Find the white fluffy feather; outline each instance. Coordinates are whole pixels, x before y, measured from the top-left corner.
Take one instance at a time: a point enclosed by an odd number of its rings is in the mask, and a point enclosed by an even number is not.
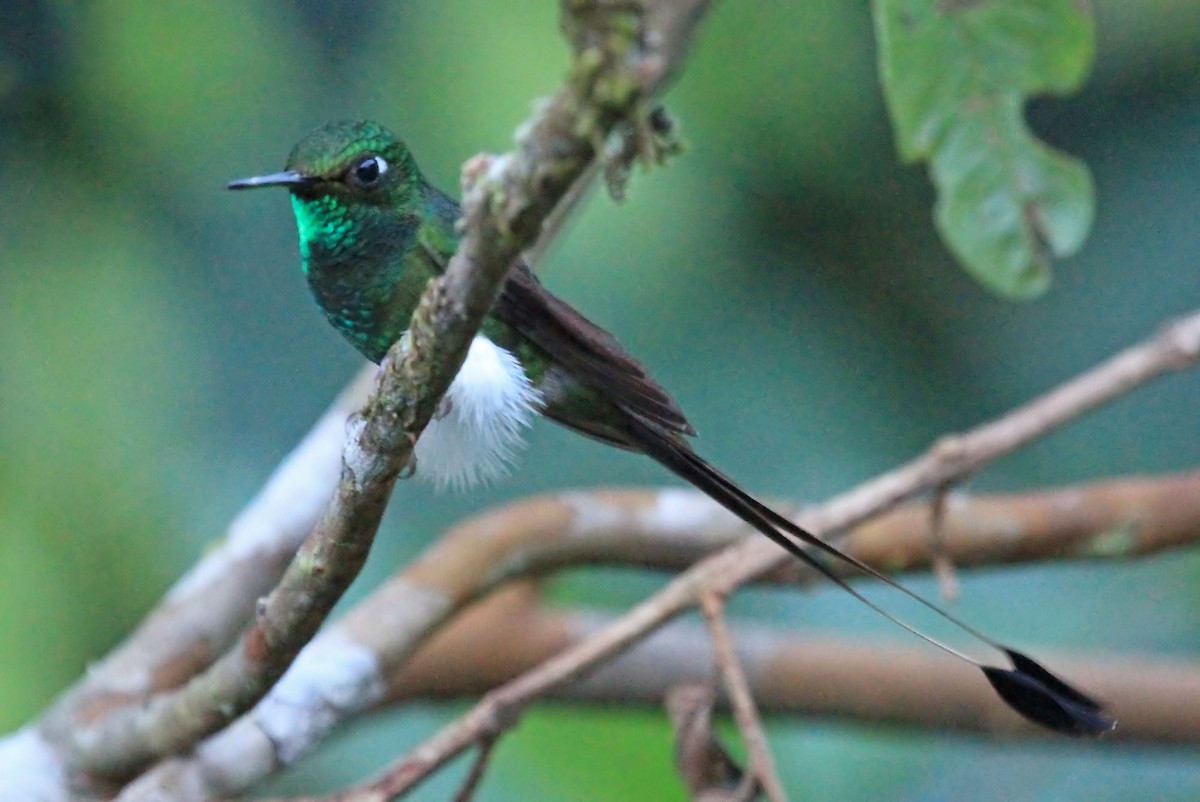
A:
[[[509,352],[482,336],[476,336],[471,345],[466,360],[443,399],[443,412],[431,420],[415,446],[417,475],[441,487],[462,488],[503,477],[523,442],[520,432],[530,424],[541,403],[541,396],[531,385],[518,360]]]

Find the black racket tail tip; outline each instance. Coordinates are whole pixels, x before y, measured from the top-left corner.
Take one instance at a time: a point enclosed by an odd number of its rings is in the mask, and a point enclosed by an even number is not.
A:
[[[1103,704],[1075,688],[1030,658],[1017,651],[1005,648],[1005,652],[1013,664],[1012,670],[991,666],[981,666],[987,679],[1000,698],[1016,712],[1031,721],[1059,733],[1074,737],[1100,737],[1114,730],[1118,721],[1104,709]]]

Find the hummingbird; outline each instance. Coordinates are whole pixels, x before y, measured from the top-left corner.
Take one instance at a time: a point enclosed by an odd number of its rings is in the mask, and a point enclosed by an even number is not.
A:
[[[523,260],[516,261],[438,411],[415,445],[416,470],[443,484],[466,485],[502,474],[520,444],[522,430],[539,414],[571,430],[614,447],[646,455],[700,491],[874,611],[919,638],[982,670],[999,697],[1025,718],[1068,735],[1100,735],[1116,726],[1101,704],[1023,654],[987,636],[884,574],[809,532],[750,494],[696,453],[687,439],[696,433],[676,401],[613,336],[546,289]],[[368,359],[378,364],[393,344],[404,339],[409,320],[428,281],[444,271],[458,244],[459,204],[425,179],[408,148],[393,132],[372,121],[339,121],[316,128],[294,146],[283,171],[229,182],[228,189],[283,187],[289,192],[298,229],[301,266],[318,305],[332,326]],[[983,663],[928,635],[862,595],[828,565],[838,560],[892,587],[1007,657],[1011,669]]]

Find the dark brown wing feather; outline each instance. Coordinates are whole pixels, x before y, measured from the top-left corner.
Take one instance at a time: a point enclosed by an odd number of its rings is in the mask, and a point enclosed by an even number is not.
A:
[[[494,308],[494,313],[518,330],[580,381],[605,393],[608,399],[627,414],[677,434],[695,435],[694,430],[676,403],[618,343],[614,337],[545,289],[525,264],[520,261],[511,271]],[[426,212],[434,221],[426,228],[435,232],[446,232],[445,242],[431,242],[426,238],[419,238],[419,244],[437,267],[443,270],[453,246],[453,232],[460,214],[458,205],[440,190],[425,183]],[[623,448],[635,448],[622,431],[587,428],[587,423],[555,417],[559,422],[585,434]]]
[[[691,435],[695,433],[680,408],[664,389],[648,375],[645,369],[621,347],[613,336],[545,289],[524,264],[518,264],[511,272],[495,307],[496,314],[521,332],[580,380],[605,391],[610,400],[632,415],[676,433]]]

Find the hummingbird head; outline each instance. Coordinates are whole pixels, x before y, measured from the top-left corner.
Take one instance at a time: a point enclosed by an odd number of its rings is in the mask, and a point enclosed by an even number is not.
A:
[[[296,197],[306,200],[315,200],[327,197],[343,204],[361,204],[397,208],[410,199],[419,180],[419,173],[409,150],[397,136],[380,124],[370,121],[340,121],[323,125],[312,131],[297,144],[289,156],[284,171],[230,182],[227,187],[234,190],[283,185]]]
[[[420,225],[426,185],[410,153],[399,138],[379,124],[367,120],[329,123],[310,132],[294,147],[282,172],[230,182],[230,190],[282,185],[289,190],[298,229],[302,267],[314,296],[332,324],[365,355],[378,361],[398,335],[411,313],[404,290],[412,283],[418,294],[424,282],[404,282],[406,258]]]
[[[394,133],[372,121],[342,121],[329,123],[310,132],[293,149],[282,172],[229,182],[228,188],[237,190],[273,186],[285,186],[291,195],[298,228],[304,270],[312,282],[325,281],[321,276],[342,267],[365,268],[365,261],[386,261],[391,251],[403,248],[415,228],[423,181],[410,151]]]

